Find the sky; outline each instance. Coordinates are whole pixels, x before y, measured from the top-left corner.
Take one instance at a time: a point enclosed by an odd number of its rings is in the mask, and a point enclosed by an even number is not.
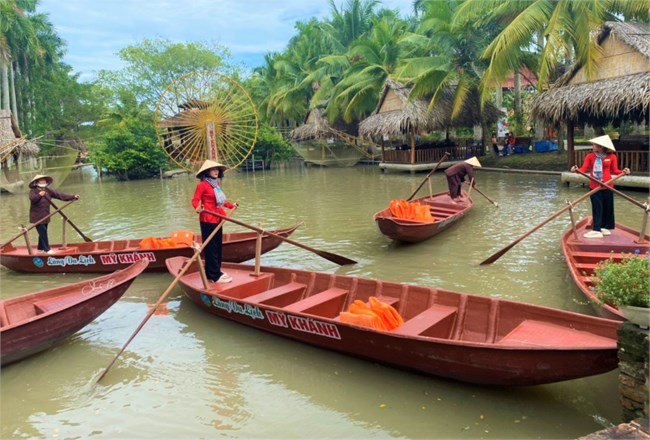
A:
[[[58,34],[67,44],[67,52],[62,61],[72,66],[74,72],[79,73],[81,80],[92,80],[101,69],[116,70],[125,66],[116,54],[122,48],[140,43],[143,39],[163,38],[176,42],[215,42],[227,48],[232,53],[232,61],[249,69],[262,65],[266,52],[283,51],[296,32],[294,25],[299,21],[307,21],[313,17],[322,19],[330,16],[330,3],[325,0],[90,0],[40,0],[37,11],[47,14]],[[381,0],[381,7],[399,10],[401,16],[411,15],[413,0]],[[338,8],[347,4],[347,0],[334,0]]]

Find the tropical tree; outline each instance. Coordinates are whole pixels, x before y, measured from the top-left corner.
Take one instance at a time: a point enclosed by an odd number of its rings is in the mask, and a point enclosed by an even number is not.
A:
[[[496,26],[502,29],[485,48],[482,57],[490,63],[482,77],[481,84],[483,101],[489,100],[495,84],[501,84],[510,71],[517,70],[524,66],[532,64],[530,55],[532,50],[536,57],[538,86],[541,90],[561,72],[560,66],[576,62],[583,66],[588,77],[594,75],[599,49],[593,37],[606,20],[634,19],[647,21],[650,9],[650,0],[466,0],[456,11],[453,24],[460,25],[474,23],[479,30]]]
[[[487,62],[481,61],[479,55],[489,40],[490,31],[478,32],[470,23],[452,24],[452,18],[463,2],[459,0],[451,0],[444,2],[433,0],[419,0],[416,6],[421,14],[421,22],[415,32],[406,34],[402,41],[406,55],[398,71],[397,80],[414,84],[410,93],[413,98],[429,98],[429,109],[433,108],[448,90],[453,90],[452,117],[457,117],[472,93],[476,92],[481,75],[487,67]]]
[[[372,28],[368,36],[357,39],[351,46],[346,56],[349,61],[349,66],[343,73],[343,78],[333,87],[327,110],[328,118],[332,121],[340,118],[349,123],[354,120],[359,120],[368,115],[376,106],[382,89],[387,78],[394,73],[400,61],[401,50],[399,41],[406,29],[407,23],[395,15],[385,15],[380,19],[374,19]]]

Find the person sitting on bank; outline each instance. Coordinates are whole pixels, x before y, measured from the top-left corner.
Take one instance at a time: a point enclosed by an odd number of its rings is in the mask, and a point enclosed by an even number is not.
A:
[[[450,197],[454,203],[462,202],[462,193],[461,188],[466,175],[470,181],[474,178],[474,167],[481,167],[480,163],[476,157],[473,157],[462,162],[457,163],[446,169],[444,172],[447,178]]]
[[[29,184],[30,190],[29,194],[30,204],[30,212],[29,219],[30,223],[35,223],[50,214],[51,199],[57,199],[65,201],[69,201],[75,199],[79,199],[79,195],[72,195],[58,192],[48,188],[49,185],[53,183],[53,178],[46,175],[36,175]],[[56,253],[50,248],[48,236],[48,225],[51,219],[49,218],[36,226],[37,233],[39,238],[37,248],[39,252],[50,254]]]
[[[590,171],[590,175],[602,182],[606,182],[612,179],[612,175],[626,174],[630,174],[629,168],[619,169],[615,152],[616,151],[609,135],[605,135],[588,140],[592,143],[592,152],[586,155],[583,164],[580,168],[574,165],[571,169],[572,172],[580,171],[584,173]],[[611,230],[615,229],[614,200],[614,193],[605,187],[591,180],[590,179],[589,184],[590,191],[600,187],[600,190],[590,196],[592,211],[592,230],[584,234],[584,238],[602,238],[611,234]],[[610,183],[608,187],[614,187],[614,183]]]

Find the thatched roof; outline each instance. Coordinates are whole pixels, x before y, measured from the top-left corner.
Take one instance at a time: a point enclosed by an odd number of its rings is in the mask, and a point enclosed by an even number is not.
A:
[[[328,138],[332,137],[332,132],[328,129],[333,128],[351,135],[356,135],[356,124],[345,124],[342,122],[337,122],[333,124],[329,123],[326,116],[325,109],[318,107],[310,110],[306,116],[303,124],[292,130],[290,136],[293,141],[302,141],[312,139]]]
[[[483,117],[489,124],[497,121],[500,112],[493,104],[487,103],[482,113],[478,93],[472,93],[467,101],[458,118],[451,120],[451,110],[454,96],[451,88],[445,90],[432,110],[428,111],[429,100],[425,99],[409,99],[410,88],[389,79],[385,85],[377,107],[370,116],[361,122],[359,126],[359,132],[362,137],[378,138],[384,135],[394,136],[415,131],[426,131],[439,130],[451,127],[473,126],[480,123]],[[389,106],[383,105],[390,91],[390,96],[397,98],[398,103],[393,103]]]
[[[40,149],[36,143],[26,140],[15,142],[22,137],[15,119],[9,110],[0,110],[0,148],[12,148],[17,144],[16,150],[30,156],[35,156],[39,153]]]
[[[532,115],[550,122],[571,121],[577,124],[589,123],[599,125],[626,120],[639,121],[647,119],[650,107],[650,24],[607,22],[598,37],[598,44],[603,47],[604,55],[598,63],[598,78],[588,81],[580,64],[576,64],[545,92],[537,96],[533,101]],[[613,40],[609,46],[605,42],[609,39]]]

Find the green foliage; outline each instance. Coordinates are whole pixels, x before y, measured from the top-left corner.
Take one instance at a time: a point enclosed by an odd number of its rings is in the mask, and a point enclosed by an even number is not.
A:
[[[636,256],[630,255],[619,262],[609,259],[600,263],[595,270],[595,290],[598,297],[602,301],[619,307],[624,306],[650,307],[650,261],[648,256]]]
[[[153,177],[158,175],[160,169],[166,169],[168,165],[167,156],[157,144],[154,130],[152,125],[135,120],[129,120],[123,125],[116,125],[103,139],[100,143],[92,148],[90,155],[92,161],[110,175],[115,175],[118,180],[140,179]]]
[[[252,155],[259,157],[278,159],[287,159],[296,156],[296,152],[288,141],[281,136],[275,129],[266,124],[262,124],[259,130],[257,140]]]

